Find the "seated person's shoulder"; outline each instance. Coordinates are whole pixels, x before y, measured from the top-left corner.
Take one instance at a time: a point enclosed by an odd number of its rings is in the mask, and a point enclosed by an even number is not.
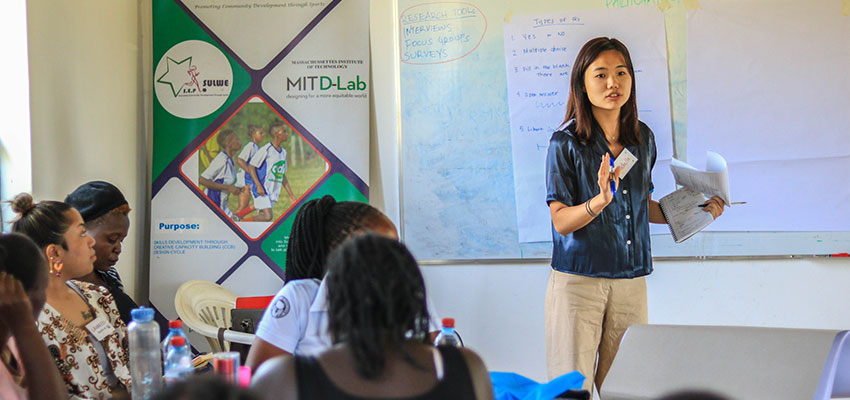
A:
[[[272,307],[276,302],[283,301],[280,299],[285,299],[296,307],[305,305],[308,306],[313,300],[315,298],[320,286],[320,281],[313,279],[300,279],[287,282],[278,292],[272,302]]]
[[[483,367],[484,365],[483,361],[479,355],[473,351],[462,347],[458,349],[463,357],[467,365],[471,367],[473,366],[477,367],[479,366]]]
[[[284,289],[288,287],[292,290],[314,291],[318,290],[321,281],[314,279],[298,279],[287,282],[284,286]]]
[[[258,368],[251,381],[251,388],[261,395],[266,399],[297,399],[297,382],[295,369],[296,358],[293,356],[285,355],[271,358],[262,364]]]
[[[256,350],[251,350],[262,360],[280,350],[290,353],[294,352],[299,343],[303,339],[311,306],[315,300],[319,289],[319,281],[310,279],[288,281],[276,294],[267,307],[255,333],[258,338],[277,349],[268,348],[263,344],[259,344]],[[263,348],[273,353],[261,356]]]
[[[482,359],[474,352],[465,348],[459,348],[461,353],[467,366],[476,396],[476,398],[480,400],[485,399],[493,399],[494,397],[491,380],[490,379],[489,373]]]

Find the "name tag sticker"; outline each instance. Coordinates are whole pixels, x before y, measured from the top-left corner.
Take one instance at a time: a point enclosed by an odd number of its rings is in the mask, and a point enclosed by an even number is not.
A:
[[[86,325],[86,329],[99,341],[101,341],[108,336],[114,332],[114,328],[107,319],[102,316],[99,316],[93,320]]]
[[[623,179],[637,161],[637,157],[633,154],[627,149],[623,149],[620,155],[616,159],[614,163],[615,167],[620,167],[620,173],[619,178]]]

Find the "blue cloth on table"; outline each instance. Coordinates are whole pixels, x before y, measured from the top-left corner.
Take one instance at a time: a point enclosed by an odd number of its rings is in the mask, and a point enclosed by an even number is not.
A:
[[[581,389],[585,377],[577,371],[574,371],[556,378],[547,383],[540,383],[515,373],[505,372],[489,372],[494,390],[495,400],[550,400],[571,389]]]

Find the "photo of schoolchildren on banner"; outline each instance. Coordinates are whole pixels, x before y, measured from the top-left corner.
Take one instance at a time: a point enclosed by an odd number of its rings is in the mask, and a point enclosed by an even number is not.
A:
[[[328,169],[328,161],[288,123],[259,97],[254,96],[206,140],[186,162],[197,163],[197,173],[182,169],[187,176],[215,207],[250,237],[256,237],[283,215],[324,176]]]

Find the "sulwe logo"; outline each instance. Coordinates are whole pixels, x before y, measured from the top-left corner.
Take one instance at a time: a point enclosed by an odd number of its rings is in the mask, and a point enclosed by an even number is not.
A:
[[[179,62],[167,57],[167,61],[166,72],[156,80],[158,83],[167,84],[171,88],[174,98],[182,94],[205,93],[212,87],[225,87],[230,86],[230,79],[206,79],[201,82],[198,78],[200,74],[196,65],[192,65],[192,58],[191,56]],[[180,85],[178,84],[181,77],[188,79]]]
[[[198,67],[192,64],[192,58],[191,56],[181,61],[176,61],[167,56],[166,72],[157,79],[157,83],[168,84],[175,98],[185,91],[187,93],[206,91],[206,89],[201,89],[198,79],[199,74]],[[186,79],[187,74],[189,79],[181,83],[180,79]]]
[[[186,119],[198,118],[208,115],[221,107],[230,95],[233,75],[229,60],[218,48],[209,43],[198,40],[189,40],[177,44],[163,54],[154,72],[155,81],[154,85],[156,97],[160,105],[171,114]]]

